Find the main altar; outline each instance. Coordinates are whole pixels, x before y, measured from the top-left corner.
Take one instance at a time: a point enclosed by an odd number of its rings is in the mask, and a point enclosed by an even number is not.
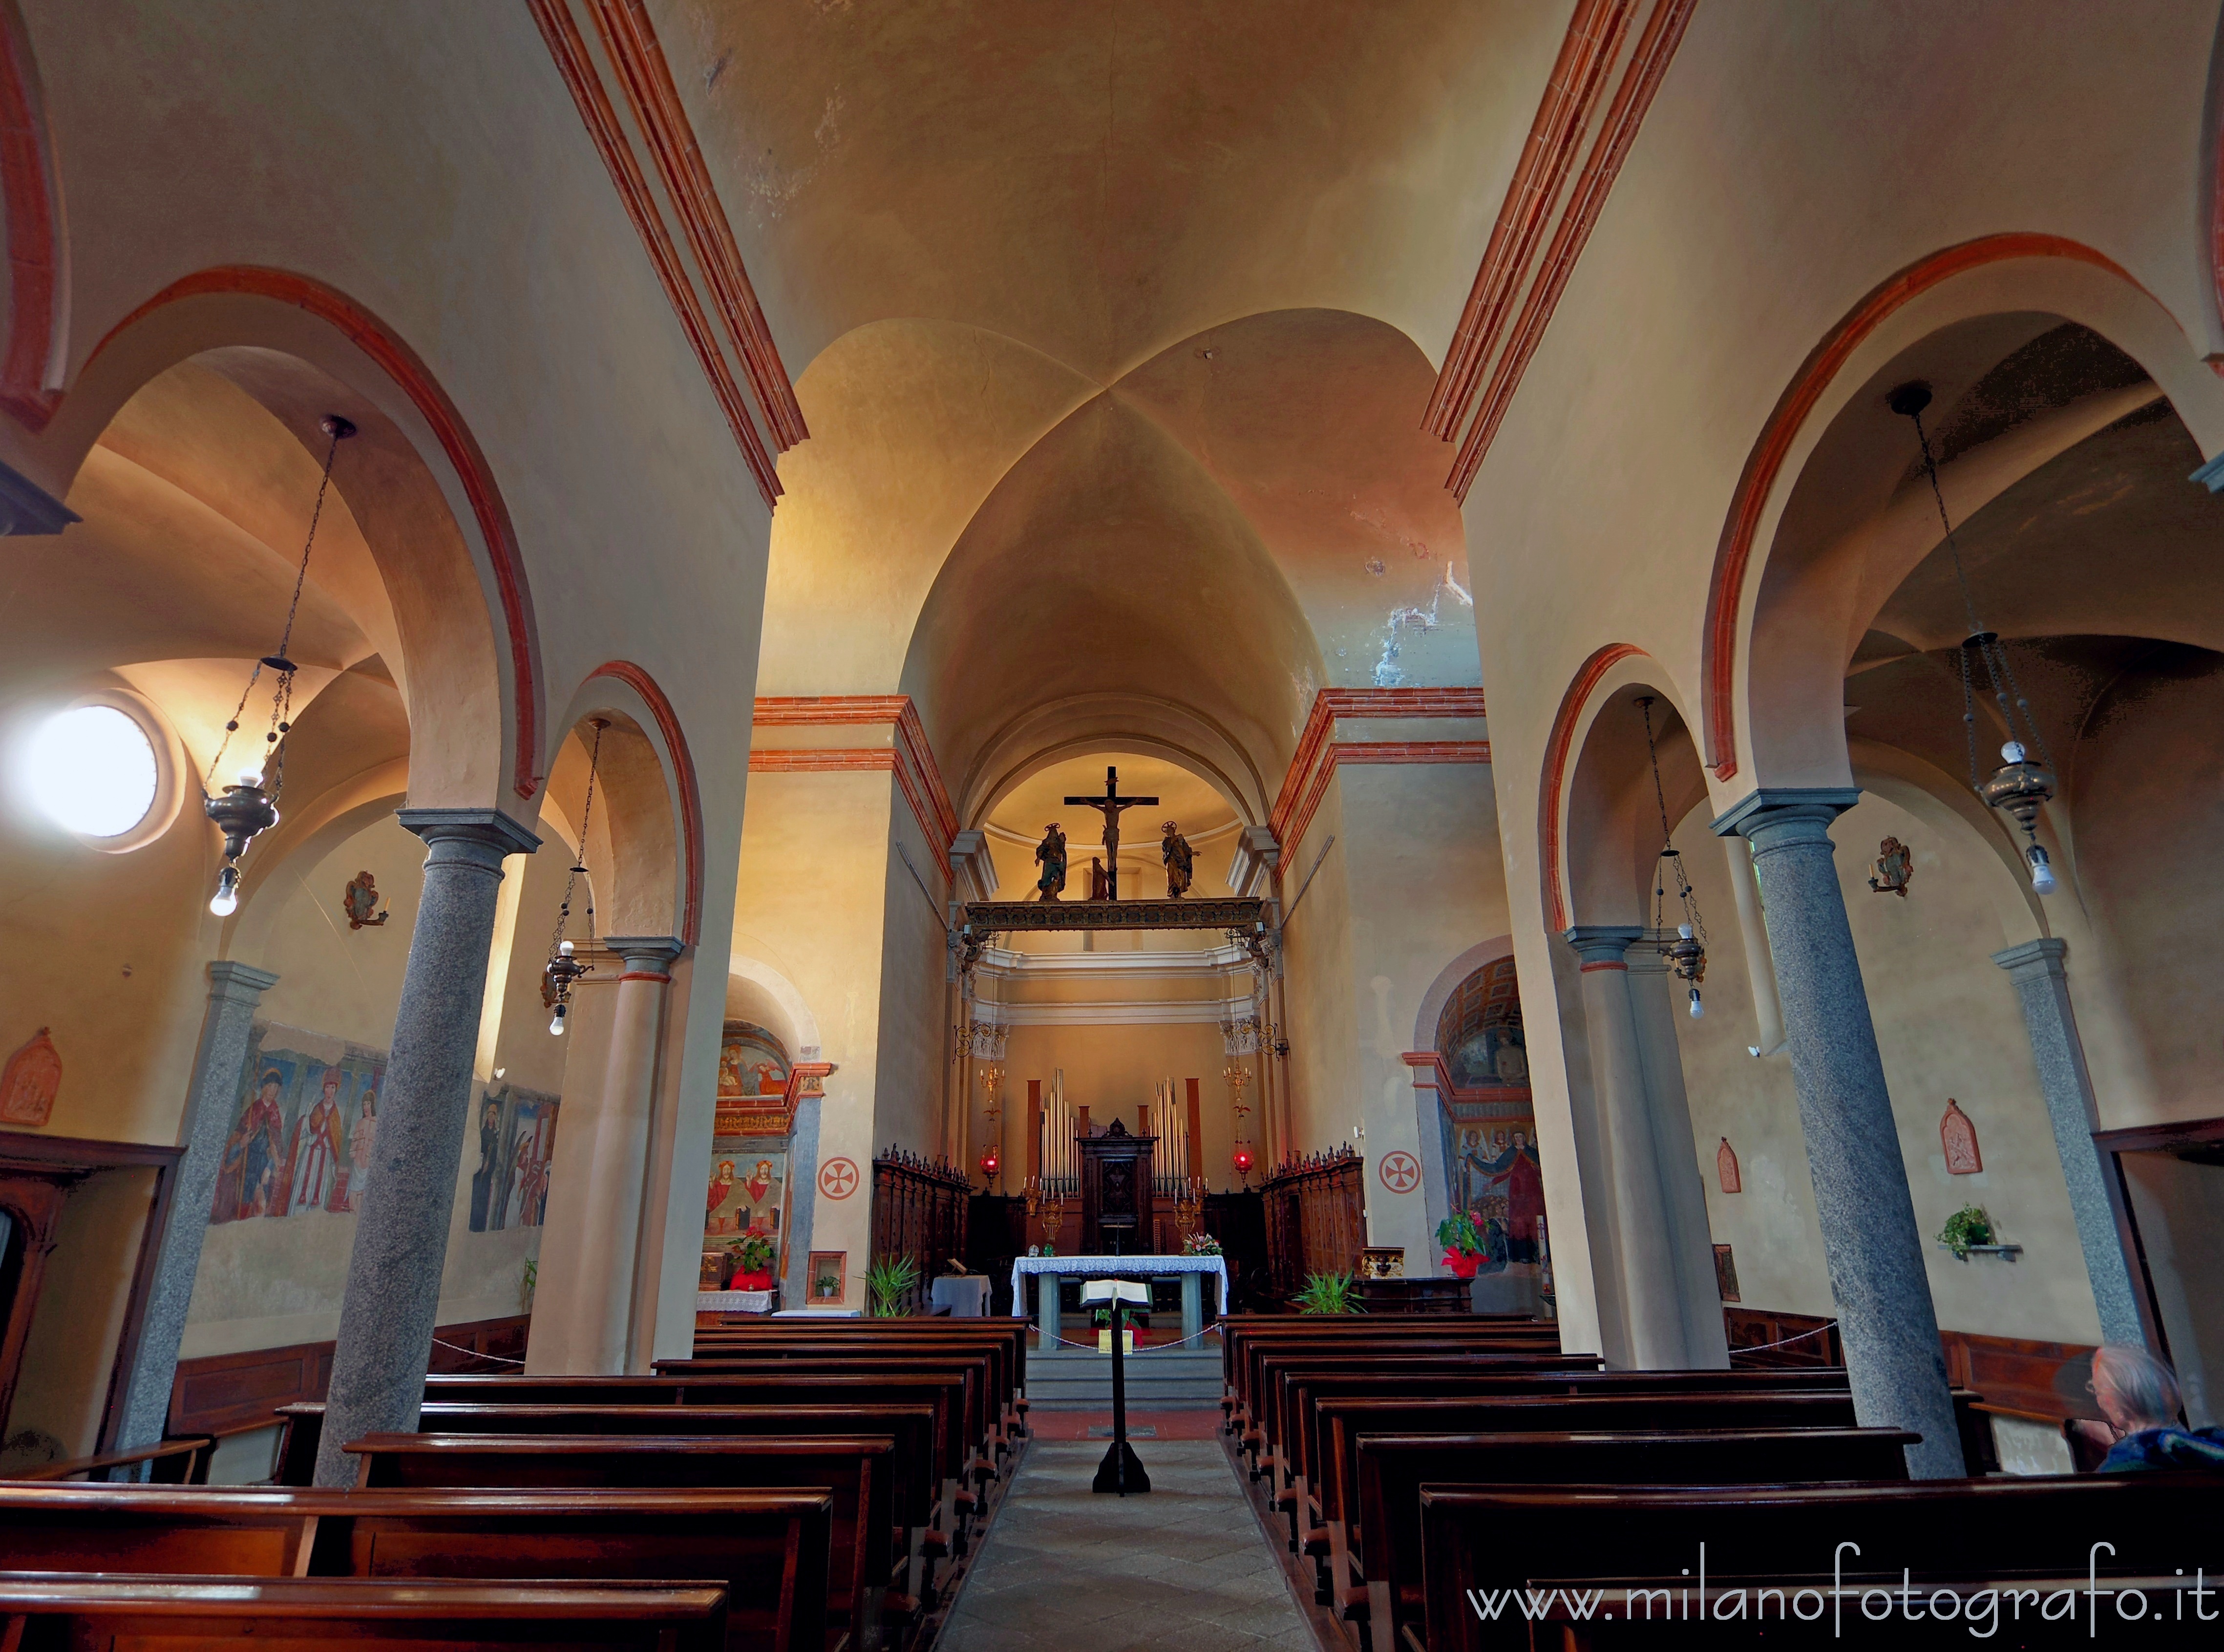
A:
[[[1185,1341],[1193,1341],[1203,1331],[1202,1282],[1206,1274],[1218,1276],[1218,1313],[1226,1315],[1229,1286],[1223,1257],[1216,1255],[1163,1255],[1116,1256],[1096,1255],[1067,1256],[1020,1256],[1014,1261],[1012,1277],[1014,1313],[1021,1318],[1027,1316],[1026,1276],[1039,1275],[1038,1325],[1049,1348],[1059,1336],[1062,1322],[1058,1282],[1064,1278],[1152,1280],[1178,1276],[1181,1282],[1182,1332]]]

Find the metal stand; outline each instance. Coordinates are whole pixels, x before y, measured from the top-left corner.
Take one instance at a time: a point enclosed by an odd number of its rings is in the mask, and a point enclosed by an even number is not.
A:
[[[1123,1298],[1126,1292],[1136,1292],[1147,1302],[1148,1288],[1121,1282],[1095,1282],[1084,1289],[1084,1295],[1101,1290],[1109,1301],[1112,1374],[1113,1440],[1091,1483],[1093,1492],[1146,1493],[1152,1490],[1148,1477],[1128,1441],[1124,1386]]]

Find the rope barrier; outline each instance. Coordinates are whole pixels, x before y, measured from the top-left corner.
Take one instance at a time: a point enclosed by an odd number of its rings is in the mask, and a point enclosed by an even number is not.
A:
[[[1217,1326],[1206,1327],[1194,1335],[1177,1339],[1172,1342],[1128,1351],[1130,1358],[1144,1358],[1180,1347],[1186,1343],[1196,1341],[1218,1329]],[[1073,1342],[1056,1334],[1041,1332],[1038,1326],[1038,1334],[1047,1337],[1059,1345],[1090,1351],[1109,1351],[1098,1349],[1096,1345]]]
[[[522,1366],[526,1361],[461,1346],[435,1337],[432,1339],[434,1345],[476,1358],[494,1361],[500,1364]]]
[[[1783,1347],[1813,1336],[1825,1332],[1833,1327],[1835,1321],[1827,1323],[1776,1342],[1764,1345],[1741,1345],[1731,1346],[1730,1353],[1764,1351]]]

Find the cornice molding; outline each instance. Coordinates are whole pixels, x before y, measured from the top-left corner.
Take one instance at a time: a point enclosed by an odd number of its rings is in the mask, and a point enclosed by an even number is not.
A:
[[[1269,816],[1268,826],[1286,853],[1300,841],[1321,803],[1336,769],[1343,763],[1384,764],[1492,762],[1488,739],[1429,742],[1336,742],[1333,737],[1339,719],[1482,719],[1487,717],[1485,693],[1480,687],[1448,688],[1324,689],[1317,692],[1286,777]]]
[[[1424,426],[1449,442],[1467,425],[1467,434],[1445,484],[1463,503],[1554,312],[1689,22],[1696,0],[1655,0],[1633,51],[1621,59],[1638,0],[1580,0],[1424,417]],[[1619,59],[1620,78],[1604,115],[1595,121],[1601,97]],[[1570,184],[1577,153],[1589,137],[1589,155]],[[1538,251],[1547,225],[1554,226],[1550,243]],[[1516,319],[1514,300],[1526,293]]]
[[[807,437],[793,390],[740,262],[729,223],[715,196],[648,19],[636,0],[586,0],[596,29],[695,262],[693,272],[683,260],[637,154],[565,0],[528,0],[528,6],[694,352],[768,510],[783,491],[765,434],[780,451]],[[715,307],[755,396],[761,432],[711,322]],[[698,287],[696,271],[710,291],[709,302]]]
[[[886,724],[891,727],[891,745],[874,748],[753,749],[749,756],[751,772],[884,771],[893,773],[947,883],[951,877],[950,847],[957,835],[957,820],[935,756],[913,701],[906,695],[760,698],[754,703],[753,721],[762,727],[848,727]]]
[[[1248,996],[1223,1000],[1171,1000],[1100,1001],[1083,1003],[1007,1004],[1000,1006],[999,1024],[1009,1027],[1087,1025],[1216,1025],[1254,1012],[1254,998]]]
[[[1172,978],[1217,976],[1250,965],[1248,949],[1230,943],[1193,951],[1162,949],[1129,953],[1036,953],[995,946],[983,948],[976,972],[982,976],[1016,980],[1046,977],[1074,979],[1133,978]],[[995,1007],[984,1000],[982,1008]]]

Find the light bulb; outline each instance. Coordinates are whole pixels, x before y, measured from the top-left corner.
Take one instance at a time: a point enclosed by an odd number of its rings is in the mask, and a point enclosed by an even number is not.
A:
[[[2003,744],[2000,750],[2003,759],[2009,763],[2020,763],[2025,760],[2025,750],[2020,743],[2012,740]]]
[[[237,910],[239,875],[237,867],[227,864],[221,870],[218,889],[209,903],[209,911],[218,917],[228,917]]]
[[[573,956],[575,950],[575,943],[570,940],[566,939],[559,942],[559,951],[561,955],[567,957]]]
[[[1704,1011],[1699,991],[1696,988],[1691,991],[1690,997],[1689,1012],[1690,1018],[1696,1021],[1703,1017]]]
[[[238,782],[241,786],[250,788],[258,788],[262,785],[263,776],[259,769],[250,767],[240,771]]]
[[[2042,896],[2053,894],[2058,889],[2058,883],[2043,845],[2032,844],[2025,851],[2032,887],[2035,892]]]
[[[561,1036],[565,1031],[564,1016],[559,1007],[550,1022],[548,1030],[552,1035]]]
[[[1678,927],[1678,934],[1681,939],[1689,940],[1693,938],[1694,934],[1693,926],[1688,924],[1680,924]]]

